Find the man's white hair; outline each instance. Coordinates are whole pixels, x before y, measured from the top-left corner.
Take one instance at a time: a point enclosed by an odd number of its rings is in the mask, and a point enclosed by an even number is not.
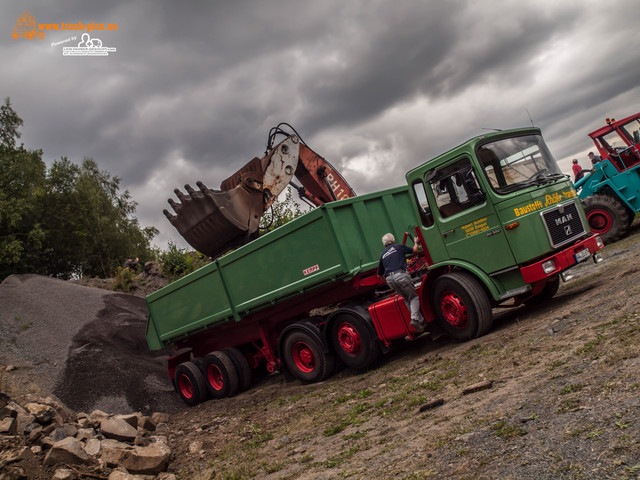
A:
[[[382,238],[382,242],[385,247],[389,245],[395,244],[395,237],[390,233],[386,233]]]

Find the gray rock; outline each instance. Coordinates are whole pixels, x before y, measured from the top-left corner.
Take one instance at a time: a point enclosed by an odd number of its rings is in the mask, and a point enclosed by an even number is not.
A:
[[[101,450],[101,441],[95,438],[89,438],[84,446],[84,449],[87,454],[91,456],[96,456]]]
[[[25,408],[28,412],[34,416],[37,422],[43,425],[46,425],[52,422],[56,416],[56,411],[50,406],[38,403],[26,403]]]
[[[171,457],[171,451],[169,447],[163,444],[154,444],[144,447],[137,446],[133,447],[122,443],[111,440],[106,440],[102,442],[102,459],[108,467],[122,466],[129,472],[139,474],[155,475],[165,470]]]
[[[101,432],[106,438],[121,441],[133,442],[138,434],[137,430],[124,420],[119,418],[112,418],[101,421],[100,428]]]
[[[0,421],[0,434],[11,435],[15,435],[17,432],[17,420],[11,417],[7,417]]]
[[[160,423],[168,423],[169,421],[169,414],[165,413],[156,412],[152,414],[151,418],[154,424],[158,425]]]
[[[79,428],[75,436],[77,439],[81,440],[85,440],[93,438],[95,438],[96,434],[95,430],[92,428]]]
[[[155,432],[160,433],[165,433],[169,431],[169,428],[167,424],[165,423],[157,423],[156,426]]]
[[[143,480],[143,477],[129,473],[125,468],[119,468],[112,471],[107,480]]]
[[[141,413],[133,413],[135,414],[123,415],[119,415],[114,418],[116,418],[124,420],[126,422],[133,427],[137,429],[139,422],[140,417],[142,416]]]
[[[156,427],[156,425],[151,418],[152,417],[146,416],[142,416],[139,420],[138,427],[148,431],[155,431]]]
[[[47,454],[44,461],[44,466],[52,466],[60,463],[67,464],[88,464],[92,463],[92,459],[84,450],[81,442],[73,437],[67,437],[53,445]]]
[[[52,476],[52,480],[74,480],[76,477],[75,472],[72,470],[64,468],[60,468],[55,471],[53,478]]]
[[[177,478],[174,474],[166,472],[163,472],[158,475],[157,474],[156,480],[177,480]]]

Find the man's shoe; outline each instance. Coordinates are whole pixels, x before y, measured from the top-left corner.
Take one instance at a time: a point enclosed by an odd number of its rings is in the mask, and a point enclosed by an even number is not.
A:
[[[415,330],[417,333],[421,333],[424,332],[425,328],[424,327],[421,323],[416,320],[411,320],[410,324],[411,328]]]

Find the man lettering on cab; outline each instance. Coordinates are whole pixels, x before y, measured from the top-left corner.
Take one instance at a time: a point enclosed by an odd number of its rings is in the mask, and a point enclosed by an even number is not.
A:
[[[382,238],[382,242],[385,248],[380,258],[378,269],[378,276],[384,279],[389,286],[403,298],[411,314],[411,319],[410,326],[418,333],[424,332],[426,323],[420,312],[420,301],[414,287],[411,277],[407,271],[406,255],[419,253],[419,245],[416,238],[413,249],[405,245],[395,243],[395,238],[391,233],[387,233]]]

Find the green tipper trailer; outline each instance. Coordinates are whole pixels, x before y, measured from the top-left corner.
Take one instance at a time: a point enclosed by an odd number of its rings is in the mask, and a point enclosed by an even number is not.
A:
[[[414,221],[411,198],[407,187],[400,187],[382,192],[325,204],[161,289],[146,298],[150,314],[147,329],[147,339],[151,349],[160,349],[195,333],[231,322],[241,322],[262,310],[323,288],[348,284],[348,293],[359,292],[365,279],[375,274],[380,253],[380,237],[390,231],[404,232],[409,229]],[[323,307],[322,301],[310,308]]]
[[[252,370],[264,365],[269,372],[284,368],[304,382],[320,381],[333,373],[341,363],[356,369],[368,367],[381,353],[418,334],[410,325],[410,315],[403,299],[389,290],[376,272],[382,248],[380,238],[386,233],[413,235],[422,248],[422,254],[409,265],[429,329],[439,328],[458,340],[472,339],[489,331],[492,324],[491,308],[509,301],[513,305],[550,299],[557,291],[560,278],[568,268],[590,257],[597,261],[602,242],[591,234],[571,181],[560,173],[538,130],[530,128],[481,135],[407,173],[407,186],[339,201],[327,203],[148,296],[149,318],[146,335],[151,350],[174,344],[177,354],[169,360],[169,373],[182,399],[191,406],[210,396],[217,398],[232,395],[251,384]]]

